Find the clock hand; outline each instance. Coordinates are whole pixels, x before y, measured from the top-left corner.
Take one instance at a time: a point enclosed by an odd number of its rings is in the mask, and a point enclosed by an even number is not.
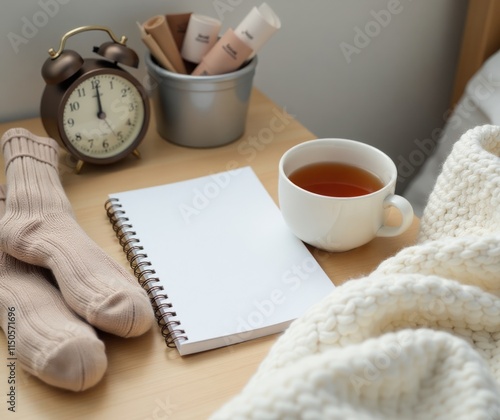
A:
[[[98,85],[96,85],[96,94],[98,105],[98,110],[97,117],[100,119],[106,119],[106,114],[103,110],[100,96],[99,89]]]
[[[115,137],[117,136],[113,128],[107,120],[107,116],[105,112],[103,111],[102,104],[100,96],[99,87],[100,86],[96,85],[96,94],[98,105],[98,112],[97,114],[98,118],[103,120]]]
[[[105,123],[108,127],[115,137],[117,136],[111,125],[109,123],[105,117],[104,120]]]

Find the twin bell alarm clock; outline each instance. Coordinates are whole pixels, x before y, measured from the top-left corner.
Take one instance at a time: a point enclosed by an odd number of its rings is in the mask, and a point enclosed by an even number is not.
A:
[[[58,50],[49,49],[49,58],[44,62],[41,72],[46,84],[41,101],[40,109],[42,122],[48,135],[58,141],[77,161],[76,172],[80,171],[84,163],[88,163],[104,165],[116,162],[131,154],[139,156],[137,147],[146,135],[150,117],[150,107],[146,91],[138,80],[120,66],[138,67],[139,59],[135,51],[126,46],[126,36],[119,39],[106,27],[96,26],[85,26],[71,30],[63,36]],[[92,50],[102,58],[82,58],[77,52],[64,48],[68,38],[82,32],[96,30],[107,32],[111,40]]]

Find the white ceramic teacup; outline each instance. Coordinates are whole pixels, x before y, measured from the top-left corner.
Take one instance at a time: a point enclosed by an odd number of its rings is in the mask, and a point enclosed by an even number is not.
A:
[[[331,138],[307,141],[290,148],[281,158],[279,164],[279,204],[284,220],[294,234],[303,241],[320,249],[328,251],[345,251],[364,245],[377,236],[386,237],[399,235],[408,229],[413,220],[413,210],[410,203],[404,198],[395,194],[397,170],[391,158],[377,148],[358,141]],[[322,162],[336,162],[351,165],[369,171],[382,181],[383,187],[377,191],[364,195],[349,197],[333,197],[309,192],[290,181],[289,176],[292,172],[307,165]],[[387,210],[392,206],[401,213],[401,223],[397,226],[386,226]]]

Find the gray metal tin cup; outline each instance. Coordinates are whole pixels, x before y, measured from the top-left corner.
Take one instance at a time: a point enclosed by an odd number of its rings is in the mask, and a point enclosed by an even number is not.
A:
[[[185,75],[171,72],[158,65],[151,55],[146,54],[146,65],[151,79],[151,91],[156,120],[156,129],[161,137],[177,145],[199,148],[207,148],[225,145],[241,137],[245,130],[248,108],[257,61],[255,56],[249,63],[237,71],[225,74],[212,76],[197,76]]]

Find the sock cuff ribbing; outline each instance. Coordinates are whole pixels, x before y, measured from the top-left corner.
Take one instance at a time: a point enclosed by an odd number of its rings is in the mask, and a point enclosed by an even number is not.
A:
[[[5,132],[0,141],[1,148],[5,161],[5,171],[12,161],[20,157],[29,157],[58,169],[58,156],[59,148],[57,142],[51,138],[38,136],[23,128],[12,128]]]
[[[2,184],[0,186],[0,217],[2,217],[4,213],[4,211],[6,196],[7,192],[6,185]]]

